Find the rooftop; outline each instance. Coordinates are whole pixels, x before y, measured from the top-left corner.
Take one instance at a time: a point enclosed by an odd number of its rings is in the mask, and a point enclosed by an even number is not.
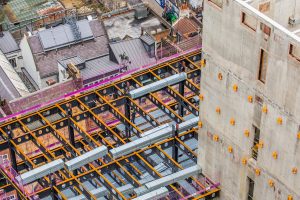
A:
[[[4,30],[2,38],[1,36],[0,39],[0,48],[3,53],[6,54],[20,50],[20,49],[17,43],[9,31],[5,31]]]
[[[182,35],[187,36],[192,33],[198,32],[199,28],[200,28],[198,23],[194,20],[191,18],[184,17],[176,21],[176,22],[173,27],[174,28],[174,32],[177,32],[181,34]]]
[[[0,96],[8,101],[19,97],[24,96],[29,93],[28,89],[26,87],[15,70],[13,68],[3,53],[0,50]]]
[[[57,11],[64,10],[64,9],[60,2],[56,0],[9,0],[6,6],[7,14],[8,17],[11,22],[27,20],[33,18],[37,18],[35,17],[41,16]]]
[[[69,57],[77,56],[84,60],[92,58],[108,53],[108,42],[106,34],[103,26],[100,21],[96,20],[89,21],[88,20],[78,21],[79,31],[90,40],[88,40],[73,44],[69,41],[73,41],[69,31],[66,31],[69,25],[61,25],[52,29],[48,29],[45,31],[41,31],[34,35],[28,37],[28,41],[33,54],[36,65],[39,71],[42,78],[58,73],[57,61]],[[44,37],[46,38],[50,37],[54,38],[58,38],[58,40],[52,40],[52,43],[45,43],[52,47],[45,52],[43,46]],[[57,45],[55,47],[52,45]]]
[[[80,34],[80,41],[79,39],[75,37],[74,31],[71,25],[67,24],[67,23],[56,27],[43,30],[38,32],[38,36],[42,45],[43,49],[45,52],[49,51],[68,46],[69,45],[75,44],[76,42],[80,42],[88,40],[94,39],[93,33],[92,31],[88,20],[83,20],[75,22],[78,30]]]
[[[107,54],[100,55],[96,57],[87,59],[83,59],[79,56],[74,56],[65,58],[58,61],[62,66],[66,68],[68,63],[72,63],[79,67],[81,75],[84,81],[95,77],[98,75],[102,75],[112,71],[120,69],[120,65],[123,65],[120,55],[125,53],[129,58],[128,62],[123,64],[127,64],[128,70],[140,67],[154,62],[157,60],[153,57],[151,58],[149,53],[146,50],[145,46],[149,45],[153,45],[154,41],[150,36],[143,35],[145,36],[139,38],[133,39],[129,39],[111,43],[109,44],[111,51]],[[79,66],[84,66],[82,68]]]
[[[129,69],[140,67],[145,65],[148,64],[155,62],[157,60],[153,57],[151,58],[146,50],[141,38],[135,38],[134,39],[130,39],[122,41],[111,43],[109,45],[119,64],[123,63],[122,62],[120,55],[124,53],[128,56],[130,63],[128,63]],[[150,40],[148,41],[146,42],[150,42]]]
[[[153,14],[149,13],[147,17],[142,19],[136,19],[135,16],[135,11],[131,11],[131,12],[123,14],[113,17],[104,20],[104,25],[107,31],[107,32],[109,39],[122,39],[126,37],[124,36],[129,36],[132,38],[139,38],[141,35],[142,27],[146,27],[157,26],[161,25],[161,23],[159,19],[155,16]]]

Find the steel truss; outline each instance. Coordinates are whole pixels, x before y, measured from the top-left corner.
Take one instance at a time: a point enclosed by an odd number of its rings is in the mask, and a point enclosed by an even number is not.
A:
[[[140,137],[147,130],[169,122],[182,123],[188,116],[199,116],[198,102],[200,89],[199,85],[201,74],[200,66],[201,52],[194,52],[132,75],[123,80],[117,81],[84,93],[75,95],[56,104],[26,115],[18,117],[0,125],[0,131],[2,140],[0,144],[0,151],[8,151],[10,155],[10,164],[13,169],[20,174],[54,160],[61,158],[68,160],[103,145],[111,149],[131,141],[133,138]],[[174,172],[185,168],[186,163],[195,164],[197,160],[196,147],[191,147],[189,140],[197,143],[197,129],[193,128],[182,133],[178,133],[172,137],[114,160],[109,154],[103,158],[90,163],[74,171],[69,171],[65,168],[28,185],[16,184],[1,167],[1,173],[8,179],[1,188],[7,193],[16,191],[20,199],[33,199],[37,197],[41,199],[48,197],[55,199],[70,199],[69,193],[75,196],[83,194],[86,199],[96,199],[89,188],[105,187],[109,192],[105,199],[129,199],[137,196],[132,192],[120,191],[120,187],[130,183],[134,188],[142,186],[143,177],[148,173],[149,180],[163,177],[165,172],[161,171],[157,167],[161,162],[167,170]],[[153,92],[134,100],[127,95],[129,91],[178,73],[183,71],[187,73],[188,79],[177,84]],[[194,194],[193,200],[216,195],[220,189],[202,174],[196,177],[191,177],[185,180],[188,185],[200,193]],[[174,193],[177,199],[190,195],[186,188],[177,183],[166,186],[173,196],[168,196],[167,199],[174,199]],[[31,190],[24,195],[24,190]]]

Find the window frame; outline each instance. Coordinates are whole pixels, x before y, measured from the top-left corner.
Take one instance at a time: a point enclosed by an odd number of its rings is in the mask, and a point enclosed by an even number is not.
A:
[[[222,4],[220,7],[217,3],[213,2],[217,0],[208,0],[209,3],[219,9],[222,10],[224,2],[224,0],[222,0]]]
[[[260,48],[259,59],[259,63],[258,78],[259,81],[265,84],[266,82],[267,72],[268,62],[268,52],[262,48]],[[265,71],[264,80],[262,78],[262,74],[264,67],[266,67]],[[264,61],[264,60],[266,56],[264,55],[267,55],[267,57],[266,60],[267,58],[266,62],[265,62]],[[264,63],[267,63],[266,64],[266,66],[264,66]]]
[[[242,11],[241,14],[241,23],[246,27],[250,29],[255,32],[256,32],[257,28],[257,21],[258,23],[257,19],[253,18],[256,20],[255,24],[255,28],[250,25],[246,22],[246,18],[247,16],[251,17],[254,17],[248,14],[248,16],[247,13]]]
[[[249,177],[247,176],[248,189],[247,196],[247,200],[253,200],[254,194],[255,181]],[[252,193],[251,195],[250,193],[250,187],[253,186]]]
[[[300,62],[300,55],[299,57],[293,53],[294,47],[296,45],[290,44],[289,47],[289,56],[290,56],[297,61]]]

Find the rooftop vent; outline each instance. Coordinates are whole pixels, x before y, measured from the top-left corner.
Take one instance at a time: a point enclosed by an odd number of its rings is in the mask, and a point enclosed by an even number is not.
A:
[[[148,12],[147,7],[137,7],[135,10],[135,18],[138,19],[142,19],[147,17],[148,16]]]
[[[292,16],[290,17],[289,18],[289,24],[293,26],[300,23],[300,19],[296,19],[296,18]]]

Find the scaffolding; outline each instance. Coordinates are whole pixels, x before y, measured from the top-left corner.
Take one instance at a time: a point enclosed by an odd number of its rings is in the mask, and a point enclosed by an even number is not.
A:
[[[196,51],[176,58],[148,69],[133,74],[124,79],[80,93],[76,93],[72,96],[54,104],[26,115],[22,115],[0,124],[0,131],[2,140],[0,144],[0,152],[9,152],[9,162],[1,162],[0,171],[7,181],[1,188],[7,193],[15,191],[20,199],[130,199],[142,197],[137,191],[143,186],[148,197],[157,192],[159,199],[200,199],[206,197],[216,197],[220,189],[218,183],[214,183],[202,173],[197,164],[197,126],[195,126],[199,112],[198,105],[200,88],[198,84],[201,76],[201,69],[200,65],[201,51]],[[161,131],[170,128],[169,135],[153,143],[147,140],[147,144],[114,158],[112,154],[115,150],[132,142],[150,138]],[[161,86],[162,80],[170,80],[178,76],[184,76],[178,81],[169,81],[161,87],[156,88],[146,87],[157,83]],[[132,98],[130,94],[144,89],[148,91]],[[161,189],[151,186],[155,180],[160,181]],[[50,168],[48,175],[45,171]],[[188,174],[181,174],[187,170]]]

